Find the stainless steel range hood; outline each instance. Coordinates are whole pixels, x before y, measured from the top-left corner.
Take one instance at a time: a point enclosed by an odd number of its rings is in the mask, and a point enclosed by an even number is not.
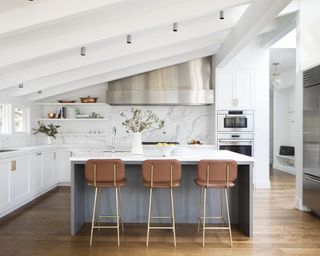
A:
[[[109,82],[108,84],[107,97],[107,103],[111,105],[206,105],[213,104],[214,96],[212,82],[212,64],[211,57],[205,57],[176,65],[140,74]]]

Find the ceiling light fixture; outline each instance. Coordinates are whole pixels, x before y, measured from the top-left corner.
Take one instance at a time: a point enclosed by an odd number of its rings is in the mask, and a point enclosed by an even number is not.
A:
[[[177,32],[178,30],[178,24],[179,23],[175,22],[173,24],[173,32]]]
[[[222,9],[220,12],[220,20],[223,20],[224,18],[224,11]]]
[[[127,37],[127,44],[131,44],[132,42],[132,38],[131,34],[128,34]]]
[[[24,87],[24,84],[22,83],[21,82],[18,86],[20,89]]]
[[[86,47],[81,47],[81,56],[86,56]]]
[[[42,91],[40,90],[36,92],[39,94],[42,94]]]

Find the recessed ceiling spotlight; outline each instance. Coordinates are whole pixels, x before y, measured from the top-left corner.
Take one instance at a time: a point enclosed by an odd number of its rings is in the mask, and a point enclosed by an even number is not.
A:
[[[128,34],[127,37],[127,44],[131,44],[132,42],[132,38],[131,34]]]
[[[42,91],[40,90],[36,92],[39,94],[42,94]]]
[[[23,88],[24,86],[23,82],[22,84],[21,82],[18,86],[19,88]]]
[[[220,20],[223,20],[224,18],[224,11],[222,9],[220,12]]]
[[[177,32],[178,30],[178,24],[179,23],[175,22],[173,24],[173,32]]]
[[[86,47],[81,47],[81,56],[86,56]]]

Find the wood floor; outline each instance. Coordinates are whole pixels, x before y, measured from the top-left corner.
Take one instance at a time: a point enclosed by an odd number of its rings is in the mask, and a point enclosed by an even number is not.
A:
[[[229,248],[229,242],[227,232],[216,231],[208,232],[206,247],[201,248],[201,235],[197,233],[195,225],[177,225],[177,248],[172,247],[172,236],[170,231],[152,231],[149,249],[145,247],[146,225],[125,225],[125,231],[121,236],[121,247],[116,247],[116,232],[111,230],[104,230],[96,233],[93,247],[89,248],[89,226],[85,226],[76,237],[69,237],[70,226],[69,221],[70,202],[69,190],[65,188],[59,188],[51,192],[37,202],[1,221],[0,222],[0,255],[16,256],[23,255],[46,255],[50,256],[69,255],[81,256],[86,255],[119,255],[141,256],[148,255],[156,256],[161,255],[190,255],[194,256],[201,255],[221,255],[225,256],[234,255],[278,255],[302,255],[306,256],[315,255],[320,256],[320,219],[309,214],[294,210],[295,182],[294,177],[287,174],[271,170],[271,190],[255,190],[254,195],[254,237],[250,239],[238,232],[236,228],[233,229],[234,249]]]

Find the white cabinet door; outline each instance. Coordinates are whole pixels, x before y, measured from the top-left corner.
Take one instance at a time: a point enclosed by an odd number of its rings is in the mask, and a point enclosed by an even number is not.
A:
[[[62,149],[64,150],[61,150],[60,158],[61,160],[59,180],[61,182],[71,182],[71,167],[70,158],[71,154],[70,150]]]
[[[43,182],[42,187],[46,187],[52,185],[54,180],[53,170],[54,160],[54,153],[52,152],[44,152],[42,156],[43,161],[42,168],[42,175],[43,179],[42,180]]]
[[[60,160],[60,156],[59,152],[53,152],[53,181],[56,185],[58,183],[59,173]]]
[[[42,183],[42,153],[34,153],[36,154],[32,154],[29,158],[29,169],[30,175],[29,177],[30,191],[32,194],[37,193],[40,189],[41,191]]]
[[[18,200],[22,197],[28,194],[29,190],[29,184],[28,163],[28,157],[20,157],[18,158],[10,159],[10,200],[11,202],[17,200]]]
[[[10,199],[9,197],[10,193],[9,195],[10,174],[10,162],[7,160],[4,160],[0,161],[0,209],[4,207],[8,204]]]
[[[253,91],[252,84],[253,86],[252,77],[252,72],[248,71],[237,71],[236,74],[236,83],[234,95],[235,95],[236,103],[236,107],[237,109],[246,110],[252,110],[253,108]]]
[[[224,71],[220,71],[222,72],[218,72],[218,81],[217,96],[216,101],[217,99],[217,109],[220,110],[226,110],[231,109],[233,108],[234,100],[234,95],[235,79],[234,72]]]

